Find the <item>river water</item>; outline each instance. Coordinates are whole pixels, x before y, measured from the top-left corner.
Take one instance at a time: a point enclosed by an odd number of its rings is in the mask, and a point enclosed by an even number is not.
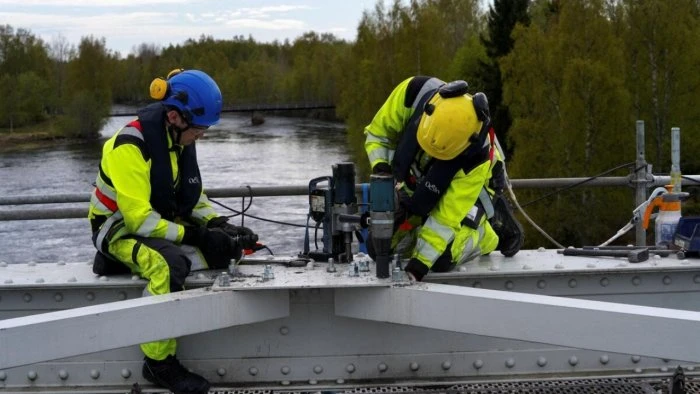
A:
[[[218,125],[207,131],[204,138],[197,142],[198,159],[205,188],[256,186],[308,185],[310,179],[331,174],[333,164],[353,160],[346,142],[346,129],[344,124],[306,119],[268,116],[262,125],[252,127],[249,116],[226,114]],[[49,143],[44,147],[0,153],[0,196],[41,195],[92,192],[101,153],[102,142],[132,118],[114,116],[102,130],[100,141],[79,144]],[[39,262],[91,262],[94,255],[88,219],[52,219],[54,220],[0,221],[0,262],[16,263]],[[295,254],[303,249],[306,219],[308,204],[308,196],[291,196],[287,197],[255,197],[247,213],[257,217],[298,225],[294,226],[273,223],[246,216],[244,224],[258,233],[261,241],[269,247],[275,255]],[[1,210],[55,208],[62,205],[48,205],[0,206]],[[241,211],[241,198],[216,200],[237,210]],[[220,214],[227,215],[234,213],[215,204],[215,208]],[[234,224],[240,224],[240,216],[231,219]],[[63,206],[87,207],[86,203]]]

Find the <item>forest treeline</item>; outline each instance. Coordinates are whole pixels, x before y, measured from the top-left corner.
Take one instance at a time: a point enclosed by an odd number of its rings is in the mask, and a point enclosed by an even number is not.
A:
[[[700,174],[698,121],[700,117],[700,0],[493,0],[487,9],[481,9],[479,0],[396,0],[388,7],[380,0],[358,22],[356,41],[348,42],[331,35],[308,32],[292,41],[264,43],[240,36],[225,41],[204,36],[164,48],[145,43],[126,56],[108,50],[104,38],[85,36],[76,47],[60,37],[47,44],[22,27],[0,26],[0,128],[9,129],[48,122],[66,137],[95,138],[113,104],[140,104],[148,102],[148,87],[152,79],[176,68],[199,68],[210,74],[220,84],[226,106],[255,103],[335,102],[337,117],[348,125],[348,144],[356,154],[360,175],[369,173],[363,153],[363,130],[395,85],[413,75],[434,75],[446,81],[460,79],[468,81],[472,92],[484,91],[489,98],[495,128],[507,155],[510,178],[586,177],[595,175],[626,176],[635,172],[635,120],[645,121],[647,158],[656,174],[669,173],[671,162],[671,127],[681,128],[681,168],[684,173]],[[518,200],[538,223],[563,245],[593,245],[610,237],[631,218],[634,201],[632,188],[578,188],[549,195],[552,190],[518,190]],[[527,247],[552,246],[527,225]]]

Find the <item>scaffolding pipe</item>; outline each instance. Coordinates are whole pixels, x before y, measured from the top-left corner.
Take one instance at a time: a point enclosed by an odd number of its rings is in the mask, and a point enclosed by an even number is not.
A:
[[[513,187],[522,189],[563,188],[575,185],[582,187],[609,187],[632,186],[634,182],[630,177],[601,177],[593,179],[585,178],[567,178],[525,179],[511,180]],[[308,185],[301,186],[278,186],[222,188],[207,189],[206,193],[210,198],[274,197],[283,196],[308,196]],[[63,219],[87,218],[87,206],[83,207],[55,207],[24,209],[0,209],[0,221],[24,220]],[[90,201],[90,193],[76,193],[74,194],[34,195],[16,196],[0,196],[0,206],[11,206],[51,204],[84,204]],[[655,187],[667,185],[671,182],[671,176],[650,176],[646,187]],[[700,184],[700,175],[683,176],[683,184],[696,185]],[[362,193],[363,184],[356,184],[356,193]]]

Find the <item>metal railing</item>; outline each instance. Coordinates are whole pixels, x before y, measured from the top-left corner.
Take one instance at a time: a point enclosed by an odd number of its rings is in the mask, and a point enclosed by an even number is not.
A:
[[[86,218],[87,214],[87,207],[69,207],[49,208],[37,207],[29,209],[17,208],[18,206],[31,205],[88,203],[90,199],[90,193],[70,193],[68,194],[0,196],[0,206],[13,207],[9,209],[0,208],[0,221]],[[510,180],[514,189],[548,189],[565,188],[577,185],[584,185],[588,187],[616,187],[625,186],[634,187],[640,183],[631,176],[626,177],[567,178],[556,178],[520,179]],[[271,186],[220,188],[206,189],[208,197],[217,198],[271,197],[286,196],[300,196],[307,195],[309,190],[308,184],[297,186]],[[646,176],[645,189],[667,185],[671,182],[671,176]],[[683,176],[683,185],[700,184],[700,175]],[[359,184],[355,186],[358,194],[362,192],[363,184]],[[644,195],[642,202],[646,199],[646,191]]]

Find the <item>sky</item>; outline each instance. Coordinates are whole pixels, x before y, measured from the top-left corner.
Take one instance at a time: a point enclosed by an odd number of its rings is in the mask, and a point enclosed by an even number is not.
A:
[[[124,56],[134,52],[134,48],[142,44],[154,44],[164,48],[171,44],[180,44],[189,39],[197,39],[203,35],[225,40],[237,36],[252,37],[256,42],[292,41],[306,32],[331,33],[342,40],[355,41],[357,27],[364,11],[373,9],[377,1],[330,0],[118,0],[0,0],[0,25],[10,25],[15,31],[20,28],[26,29],[49,44],[63,37],[69,44],[78,45],[82,37],[105,38],[107,48]]]

